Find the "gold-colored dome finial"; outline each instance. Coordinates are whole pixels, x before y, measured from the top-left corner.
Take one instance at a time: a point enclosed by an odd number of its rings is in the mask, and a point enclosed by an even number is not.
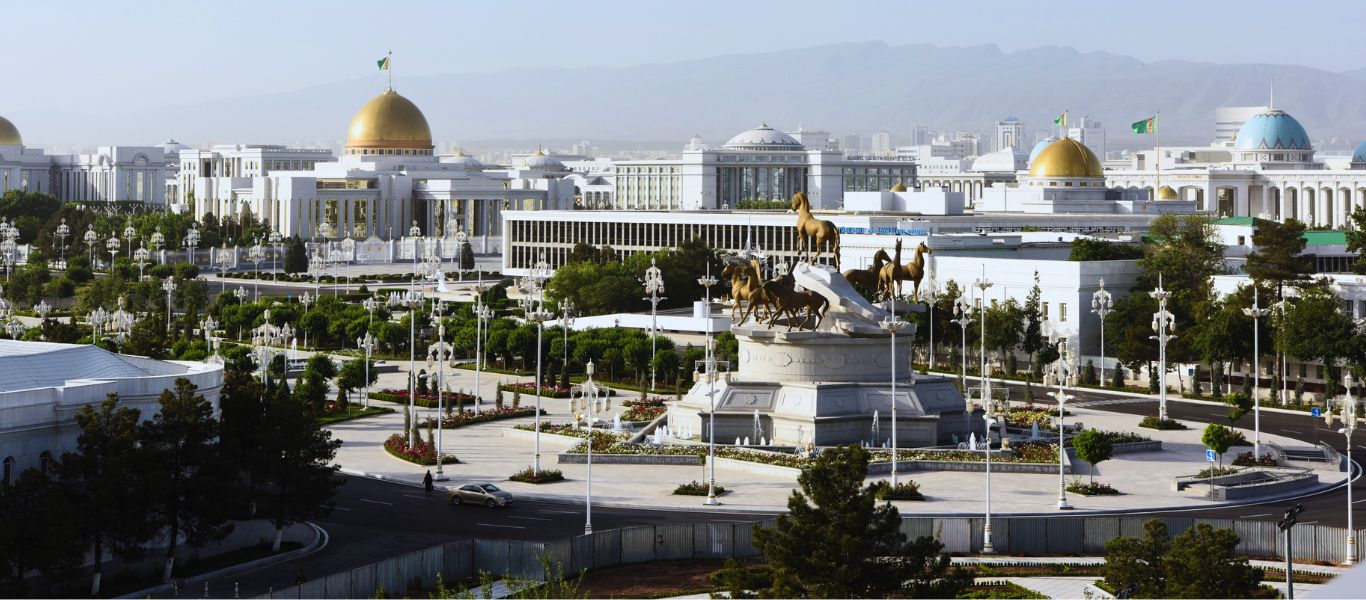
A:
[[[390,89],[372,99],[359,109],[353,118],[348,129],[347,149],[396,149],[429,151],[433,149],[432,137],[429,125],[422,111],[408,99]]]
[[[1031,164],[1029,172],[1031,178],[1104,178],[1104,173],[1099,160],[1091,150],[1079,142],[1069,137],[1064,137],[1050,144],[1040,151]]]

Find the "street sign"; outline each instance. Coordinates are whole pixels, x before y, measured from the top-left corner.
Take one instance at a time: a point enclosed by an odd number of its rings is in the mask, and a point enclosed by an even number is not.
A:
[[[1215,451],[1211,449],[1207,449],[1205,454],[1207,461],[1211,462],[1215,462],[1217,459],[1217,455]]]
[[[1322,412],[1321,408],[1317,407],[1313,407],[1311,410],[1311,416],[1316,418],[1322,416]]]

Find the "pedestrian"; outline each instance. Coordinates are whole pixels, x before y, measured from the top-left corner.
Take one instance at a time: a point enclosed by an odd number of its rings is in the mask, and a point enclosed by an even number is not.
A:
[[[426,495],[430,496],[434,488],[433,477],[430,470],[427,471],[423,479],[423,484],[425,491]]]

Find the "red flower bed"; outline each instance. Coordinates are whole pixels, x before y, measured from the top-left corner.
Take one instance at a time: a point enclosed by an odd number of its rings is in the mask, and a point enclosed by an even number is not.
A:
[[[415,446],[408,446],[406,437],[402,434],[394,433],[384,443],[385,450],[397,458],[420,465],[428,466],[436,464],[436,451],[434,447],[420,441]],[[458,458],[451,454],[447,454],[442,457],[442,464],[453,464],[459,462]]]
[[[535,394],[537,389],[534,382],[526,382],[524,383],[500,384],[499,389],[510,392],[518,392],[526,394]],[[543,397],[562,398],[570,397],[571,393],[570,389],[558,386],[542,385],[541,388],[542,392],[539,395]]]
[[[500,408],[486,409],[476,413],[471,410],[457,411],[443,417],[442,426],[446,428],[455,428],[467,425],[512,418],[531,416],[536,415],[534,407],[504,407]],[[434,419],[428,418],[424,420],[424,426],[430,423],[434,426]],[[546,414],[543,409],[542,414]]]

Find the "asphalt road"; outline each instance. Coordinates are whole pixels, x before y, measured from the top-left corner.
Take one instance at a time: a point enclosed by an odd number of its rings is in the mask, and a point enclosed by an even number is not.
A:
[[[585,522],[585,505],[522,500],[505,509],[492,509],[480,506],[451,506],[439,491],[427,497],[420,488],[345,475],[346,484],[339,488],[333,515],[315,522],[329,533],[329,543],[323,550],[302,558],[210,581],[208,593],[211,597],[233,597],[235,582],[242,597],[256,596],[293,585],[299,575],[312,579],[444,543],[468,538],[546,541],[565,539],[582,533]],[[602,530],[661,523],[748,522],[763,520],[769,515],[727,512],[723,509],[698,512],[609,508],[595,505],[592,516],[594,529]],[[205,593],[202,584],[181,593],[199,596]],[[576,481],[548,485],[581,487]]]

